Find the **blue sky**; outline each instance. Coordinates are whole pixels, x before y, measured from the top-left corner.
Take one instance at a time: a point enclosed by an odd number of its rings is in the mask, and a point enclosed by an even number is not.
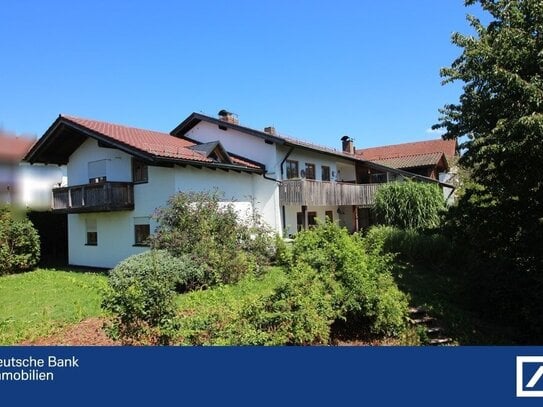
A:
[[[193,111],[214,115],[223,108],[238,114],[241,124],[256,128],[274,125],[280,133],[338,148],[339,138],[346,134],[354,138],[356,146],[362,147],[436,138],[428,129],[439,119],[438,109],[446,103],[456,102],[461,90],[460,84],[441,86],[439,69],[450,64],[461,51],[449,43],[453,31],[471,32],[464,16],[478,10],[463,7],[463,0],[315,1],[103,1],[29,1],[3,1],[0,7],[0,126],[5,130],[41,136],[60,113],[68,114],[168,132]]]

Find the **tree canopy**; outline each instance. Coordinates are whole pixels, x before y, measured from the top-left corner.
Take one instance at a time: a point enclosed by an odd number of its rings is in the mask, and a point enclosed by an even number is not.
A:
[[[515,308],[515,313],[525,316],[536,314],[538,307],[535,302],[542,286],[543,266],[541,251],[543,244],[543,1],[537,0],[466,0],[466,5],[480,4],[483,10],[490,14],[491,20],[486,26],[473,16],[468,16],[475,35],[453,34],[451,42],[463,49],[461,55],[447,68],[441,70],[444,83],[459,81],[465,83],[458,103],[446,105],[441,111],[441,122],[433,127],[445,129],[444,138],[460,138],[460,148],[464,151],[459,163],[469,171],[471,179],[467,182],[452,221],[459,237],[480,257],[486,278],[501,286],[497,291],[494,285],[491,290],[500,293],[503,307]],[[522,310],[512,306],[521,304]]]

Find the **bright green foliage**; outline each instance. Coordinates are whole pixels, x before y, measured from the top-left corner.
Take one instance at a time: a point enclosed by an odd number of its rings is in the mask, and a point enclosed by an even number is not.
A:
[[[293,258],[299,263],[305,263],[317,270],[322,278],[327,290],[332,296],[332,302],[338,318],[353,318],[366,321],[368,331],[378,334],[397,335],[404,329],[408,305],[406,296],[398,289],[391,275],[392,256],[366,250],[362,241],[358,235],[350,235],[347,230],[330,221],[308,231],[298,233],[293,248]]]
[[[32,224],[23,214],[15,212],[6,207],[0,208],[0,275],[5,274],[18,272],[32,269],[38,263],[40,255],[40,243],[39,236]]]
[[[0,277],[0,345],[13,345],[26,340],[30,340],[57,332],[64,326],[77,323],[87,318],[101,316],[102,312],[100,308],[101,292],[106,285],[107,278],[101,274],[39,269],[31,272]]]
[[[382,186],[377,192],[375,199],[375,211],[378,221],[386,225],[398,227],[404,229],[423,229],[435,227],[439,225],[442,213],[445,207],[445,202],[440,188],[436,184],[408,181],[403,182],[398,182],[388,183]]]
[[[457,209],[453,212],[449,223],[454,236],[473,254],[469,276],[474,278],[473,293],[477,308],[501,318],[509,316],[527,332],[532,331],[530,342],[543,337],[543,323],[540,297],[543,290],[543,174],[543,123],[543,3],[538,0],[480,0],[481,7],[490,14],[490,23],[486,26],[474,17],[468,18],[476,32],[476,36],[453,34],[452,42],[462,48],[462,54],[447,68],[442,70],[443,82],[461,81],[465,84],[459,103],[447,105],[442,110],[441,124],[434,126],[446,129],[445,138],[467,137],[461,145],[465,150],[460,162],[471,174],[471,182],[467,183]],[[475,4],[476,0],[468,0],[466,4]]]
[[[121,340],[126,343],[152,343],[163,344],[168,343],[176,312],[175,299],[176,287],[189,285],[194,281],[200,280],[204,271],[186,256],[175,257],[164,250],[153,250],[148,252],[132,256],[122,262],[112,270],[109,279],[109,288],[105,293],[102,307],[114,317],[107,332],[111,337]]]
[[[167,250],[175,256],[187,255],[195,259],[207,268],[201,285],[210,285],[235,282],[250,272],[256,271],[275,255],[273,234],[261,224],[257,215],[253,216],[250,223],[241,222],[232,204],[221,204],[218,193],[180,193],[170,198],[167,206],[158,210],[156,215],[159,225],[155,235],[151,237],[152,248]]]

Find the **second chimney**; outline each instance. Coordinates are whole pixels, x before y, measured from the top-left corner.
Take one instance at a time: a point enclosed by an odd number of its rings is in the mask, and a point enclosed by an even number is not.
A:
[[[276,136],[274,135],[276,135],[276,131],[275,127],[271,126],[264,128],[264,132],[268,134]]]
[[[341,139],[342,143],[342,150],[344,153],[353,154],[355,153],[354,140],[351,138],[347,136],[343,136]]]

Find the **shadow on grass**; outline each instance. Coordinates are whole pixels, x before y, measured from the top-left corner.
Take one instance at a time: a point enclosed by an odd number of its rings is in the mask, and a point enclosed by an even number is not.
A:
[[[446,329],[446,334],[455,342],[461,345],[512,345],[516,343],[516,332],[512,327],[497,325],[484,320],[469,309],[469,297],[466,285],[458,273],[438,267],[432,268],[401,262],[396,265],[393,271],[398,287],[411,296],[411,306],[421,306],[427,309],[430,315],[438,319],[442,327]]]

